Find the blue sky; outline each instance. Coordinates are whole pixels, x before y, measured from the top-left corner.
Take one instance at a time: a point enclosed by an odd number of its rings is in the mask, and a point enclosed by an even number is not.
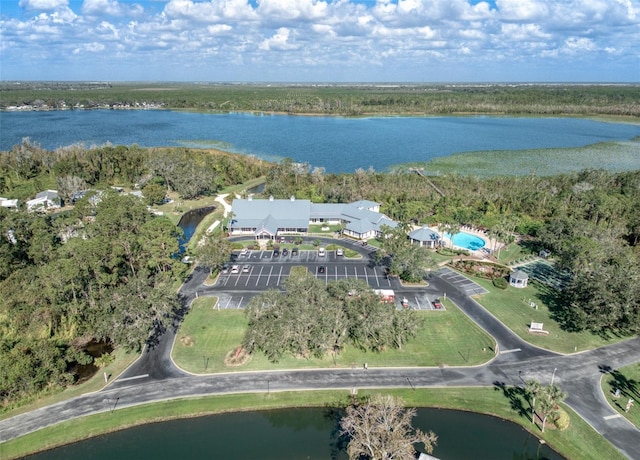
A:
[[[100,0],[0,0],[0,80],[200,81],[311,82],[640,82],[640,0],[185,0],[156,0],[134,1]]]

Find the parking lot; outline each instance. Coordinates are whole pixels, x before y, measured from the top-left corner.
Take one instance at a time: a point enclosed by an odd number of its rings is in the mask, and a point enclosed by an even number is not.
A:
[[[226,270],[220,274],[215,284],[200,291],[202,295],[215,295],[219,298],[218,309],[233,309],[244,308],[254,296],[267,289],[284,289],[284,284],[294,267],[305,267],[310,274],[326,283],[333,282],[349,278],[362,280],[373,289],[392,289],[395,293],[395,303],[398,308],[403,308],[402,301],[407,300],[406,307],[415,310],[445,310],[442,306],[436,308],[434,302],[439,295],[425,286],[404,287],[397,278],[387,277],[384,267],[379,266],[371,262],[368,257],[354,258],[346,258],[333,251],[326,251],[323,255],[316,250],[302,250],[293,255],[289,251],[285,256],[281,253],[274,257],[273,251],[252,250],[242,254],[236,252]]]
[[[335,251],[327,251],[324,256],[318,255],[318,251],[307,250],[301,251],[296,255],[273,256],[273,251],[250,251],[244,256],[238,255],[231,264],[231,269],[226,273],[221,273],[215,286],[220,288],[261,290],[280,287],[289,275],[292,268],[296,266],[305,266],[309,273],[326,282],[349,278],[355,278],[362,279],[373,288],[391,288],[392,282],[387,277],[383,267],[372,266],[367,259],[346,259],[341,256],[336,256]]]

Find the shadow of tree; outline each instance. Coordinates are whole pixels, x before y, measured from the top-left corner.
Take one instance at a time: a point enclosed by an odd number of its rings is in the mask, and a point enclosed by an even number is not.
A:
[[[538,295],[540,299],[549,309],[551,319],[557,322],[560,326],[562,330],[569,332],[579,332],[584,330],[584,321],[571,307],[566,296],[559,290],[550,286],[540,283],[536,283],[538,290]]]
[[[622,396],[633,398],[640,401],[640,393],[639,388],[640,382],[634,379],[630,379],[620,372],[616,370],[612,370],[610,374],[612,378],[607,382],[615,389],[619,389]]]
[[[517,412],[522,417],[529,418],[531,410],[530,404],[529,404],[526,392],[523,388],[512,386],[507,386],[504,382],[498,381],[493,382],[495,392],[496,391],[502,391],[503,394],[509,401],[511,409]],[[527,407],[525,407],[525,400],[527,403]]]

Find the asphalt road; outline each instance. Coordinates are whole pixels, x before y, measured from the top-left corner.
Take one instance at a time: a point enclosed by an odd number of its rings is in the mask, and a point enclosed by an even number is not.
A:
[[[640,337],[595,350],[571,355],[560,355],[533,346],[523,341],[469,296],[469,284],[451,277],[445,272],[433,275],[427,288],[403,288],[394,280],[372,276],[381,270],[368,260],[372,249],[353,244],[352,248],[362,252],[363,258],[359,262],[347,261],[328,253],[325,260],[319,261],[310,253],[305,260],[273,260],[268,254],[252,259],[254,254],[248,257],[253,269],[277,266],[285,271],[293,264],[315,267],[321,264],[326,266],[325,277],[329,281],[327,273],[342,273],[341,268],[354,269],[353,276],[363,276],[370,284],[386,282],[395,290],[398,298],[405,296],[410,299],[413,308],[430,306],[432,300],[445,294],[496,341],[497,357],[485,365],[472,367],[335,369],[264,372],[246,372],[197,376],[178,370],[169,358],[179,321],[167,328],[156,343],[146,349],[135,363],[103,390],[0,421],[0,443],[73,418],[166,399],[217,394],[326,389],[384,388],[401,387],[405,388],[521,385],[530,378],[545,383],[553,381],[569,394],[566,402],[585,420],[630,459],[640,459],[640,431],[615,412],[608,404],[600,386],[600,380],[608,371],[640,361]],[[208,274],[207,270],[197,267],[179,292],[186,306],[198,295],[216,295],[227,300],[242,297],[242,301],[228,304],[239,309],[266,286],[259,273],[243,275],[258,278],[257,284],[218,282],[217,286],[207,287],[202,285]]]

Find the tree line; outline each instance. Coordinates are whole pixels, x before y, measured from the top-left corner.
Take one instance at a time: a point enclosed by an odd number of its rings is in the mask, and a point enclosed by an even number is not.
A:
[[[114,83],[100,88],[79,84],[69,87],[60,84],[21,86],[8,84],[0,85],[0,110],[12,106],[43,104],[52,109],[80,106],[84,108],[113,107],[134,107],[141,104],[148,104],[171,108],[219,111],[243,111],[338,115],[395,114],[454,114],[458,113],[564,115],[616,115],[637,117],[640,113],[640,87],[636,85],[520,85],[488,84],[484,85],[410,84],[392,86],[368,85],[270,85],[178,84],[173,83],[137,84]]]
[[[91,188],[119,185],[144,187],[150,185],[150,195],[158,199],[151,186],[162,187],[161,197],[170,192],[177,192],[184,200],[214,193],[223,187],[240,183],[264,174],[270,167],[267,163],[252,157],[228,154],[223,152],[183,148],[141,148],[137,145],[125,146],[106,145],[89,148],[83,145],[73,145],[49,151],[26,138],[8,151],[0,151],[0,192],[16,198],[25,199],[46,188],[56,188],[64,200],[69,200],[75,192]]]

